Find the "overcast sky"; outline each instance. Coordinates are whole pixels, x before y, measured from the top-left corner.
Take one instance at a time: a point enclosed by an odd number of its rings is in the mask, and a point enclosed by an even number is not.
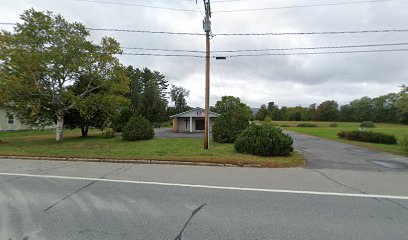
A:
[[[232,58],[221,61],[212,61],[211,90],[211,105],[223,95],[231,95],[239,97],[251,107],[257,107],[272,100],[280,106],[306,106],[326,100],[335,100],[342,104],[364,96],[374,97],[399,90],[399,86],[408,82],[408,51],[398,52],[346,54],[278,56]],[[357,0],[245,0],[218,2],[214,1],[212,23],[214,33],[298,32],[392,29],[408,29],[408,2],[404,0],[343,5],[280,9],[246,12],[220,13],[215,12],[227,10],[296,6],[302,5],[353,2]],[[63,15],[68,21],[80,21],[88,27],[162,31],[193,32],[203,33],[201,12],[184,12],[140,7],[132,5],[120,5],[95,3],[73,0],[1,0],[0,15],[0,22],[18,22],[20,13],[32,7],[37,10],[49,10]],[[309,47],[389,43],[408,43],[408,32],[403,33],[383,33],[336,35],[244,36],[225,37],[215,35],[212,49],[221,50]],[[190,90],[189,106],[204,106],[204,59],[167,57],[121,56],[123,64],[141,68],[146,67],[162,72],[171,84],[180,85]],[[110,36],[116,39],[125,47],[157,48],[199,50],[205,50],[205,40],[203,36],[181,36],[91,31],[93,41],[99,41],[102,36]],[[182,9],[198,10],[194,0],[108,0],[112,2],[137,4]],[[408,49],[408,45],[402,46],[349,49],[299,50],[291,52],[344,51],[382,49]],[[139,50],[126,50],[126,52],[145,53]],[[202,0],[199,0],[199,7],[203,9]],[[0,26],[5,30],[12,27]],[[270,51],[269,53],[280,53],[284,52]]]

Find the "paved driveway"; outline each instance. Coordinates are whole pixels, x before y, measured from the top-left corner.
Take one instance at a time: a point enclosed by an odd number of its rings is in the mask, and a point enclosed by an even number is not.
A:
[[[295,149],[303,154],[307,162],[306,167],[312,169],[340,169],[359,170],[382,171],[408,171],[408,158],[396,155],[360,147],[348,144],[341,143],[316,137],[290,132],[286,132],[294,138],[295,142]]]
[[[169,128],[161,128],[159,129],[155,129],[155,137],[160,138],[204,138],[204,133],[188,133],[190,132],[184,133],[175,133]]]

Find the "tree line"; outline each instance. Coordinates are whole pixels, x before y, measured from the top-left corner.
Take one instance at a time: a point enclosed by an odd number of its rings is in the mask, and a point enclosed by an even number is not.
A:
[[[332,100],[324,101],[320,105],[312,104],[308,107],[297,106],[293,107],[277,106],[274,102],[270,102],[267,104],[263,104],[253,117],[257,120],[263,120],[269,116],[272,120],[281,121],[331,121],[354,122],[371,121],[389,123],[399,123],[408,124],[408,87],[404,85],[399,93],[392,93],[374,98],[364,97],[354,100],[347,104],[340,106],[336,101]]]

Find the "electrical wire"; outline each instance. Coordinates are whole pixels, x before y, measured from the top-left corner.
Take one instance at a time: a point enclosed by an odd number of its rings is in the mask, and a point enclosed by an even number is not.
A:
[[[390,43],[368,44],[352,45],[330,46],[308,47],[281,48],[276,48],[254,49],[250,49],[228,50],[217,50],[215,47],[215,40],[212,38],[214,51],[211,52],[216,53],[228,53],[251,52],[256,52],[279,51],[283,51],[304,50],[308,50],[331,49],[354,48],[382,47],[397,46],[404,46],[408,45],[408,42],[396,43]],[[151,51],[174,52],[199,53],[205,53],[205,51],[197,50],[170,49],[160,48],[153,48],[131,47],[122,47],[123,50],[138,50]]]
[[[264,36],[272,36],[295,35],[326,35],[349,34],[359,34],[382,33],[408,33],[408,28],[400,28],[398,29],[389,29],[367,30],[359,30],[337,31],[328,31],[306,32],[275,32],[253,33],[217,33],[211,35],[213,36]],[[119,32],[135,33],[156,34],[179,35],[204,36],[205,36],[205,33],[183,32],[158,31],[144,30],[119,29],[119,28],[86,28],[87,30],[94,31]],[[16,25],[15,23],[5,22],[0,22],[0,25]]]
[[[108,4],[119,5],[130,6],[146,8],[157,9],[164,10],[168,10],[182,12],[189,12],[196,13],[199,11],[190,9],[173,8],[169,7],[157,6],[148,5],[131,3],[117,2],[108,1],[90,0],[74,0],[72,1],[83,2],[93,3],[104,4]]]
[[[236,13],[249,12],[260,11],[281,10],[286,9],[303,8],[318,7],[325,6],[329,6],[350,5],[358,4],[373,3],[382,3],[396,1],[402,1],[400,0],[367,0],[363,1],[344,2],[334,3],[323,3],[319,4],[299,5],[290,6],[272,7],[257,8],[247,9],[239,9],[214,11],[213,14],[222,13]]]
[[[257,54],[242,54],[226,56],[228,58],[249,57],[253,57],[274,56],[281,56],[302,55],[318,55],[339,54],[344,54],[365,53],[370,53],[391,52],[407,52],[408,48],[406,49],[383,49],[367,50],[347,51],[339,51],[319,52],[308,52],[288,53],[277,53]]]

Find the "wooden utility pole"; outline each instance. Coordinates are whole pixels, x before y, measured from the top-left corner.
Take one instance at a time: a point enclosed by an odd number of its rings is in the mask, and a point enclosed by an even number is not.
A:
[[[209,101],[210,97],[210,62],[211,58],[210,49],[210,44],[211,24],[211,20],[210,22],[211,15],[211,11],[210,0],[202,0],[204,1],[205,11],[205,17],[203,22],[203,26],[204,30],[206,33],[206,64],[205,75],[206,73],[205,80],[205,128],[204,145],[204,149],[209,149],[209,127],[210,122],[209,117],[209,109],[210,105]]]

